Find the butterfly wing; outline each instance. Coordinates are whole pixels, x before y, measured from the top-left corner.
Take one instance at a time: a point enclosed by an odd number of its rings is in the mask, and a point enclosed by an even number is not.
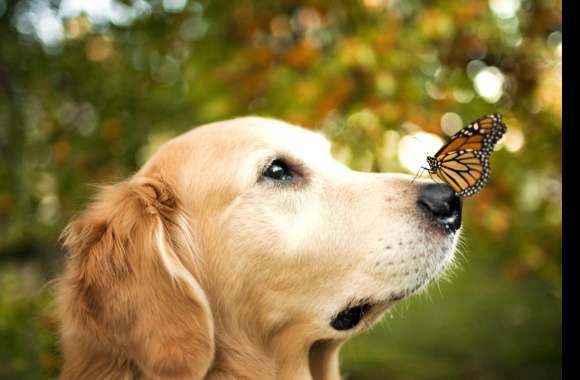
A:
[[[459,196],[470,196],[480,191],[487,182],[490,170],[489,159],[495,145],[503,135],[507,129],[499,114],[491,114],[478,119],[461,130],[451,137],[448,143],[439,150],[431,160],[433,163],[431,172],[437,175],[451,186]]]
[[[498,137],[494,132],[498,131],[502,127],[503,123],[502,118],[500,114],[494,113],[482,117],[476,120],[465,127],[451,137],[451,140],[459,136],[487,135]]]
[[[490,168],[489,163],[489,156],[485,156],[481,151],[467,150],[461,153],[457,152],[448,153],[440,162],[436,174],[448,183],[459,196],[470,196],[480,191],[488,181]]]
[[[484,142],[484,136],[480,135],[476,135],[472,136],[462,136],[452,137],[449,142],[445,145],[435,154],[435,158],[440,161],[449,154],[463,150],[471,149],[472,150],[482,150]]]
[[[436,158],[441,157],[450,152],[461,149],[470,149],[479,150],[478,142],[482,143],[481,151],[490,148],[490,152],[506,131],[506,127],[500,114],[490,114],[476,120],[465,127],[452,136],[449,140],[435,155]]]

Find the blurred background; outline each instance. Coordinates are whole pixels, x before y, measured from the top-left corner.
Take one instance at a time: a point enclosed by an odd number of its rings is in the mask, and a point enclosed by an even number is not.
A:
[[[199,124],[249,114],[276,117],[323,132],[332,140],[335,157],[357,170],[415,172],[446,139],[465,124],[486,113],[501,112],[509,128],[492,157],[492,179],[480,194],[465,200],[464,236],[459,267],[425,293],[401,304],[372,331],[347,343],[342,354],[342,371],[350,380],[404,379],[561,379],[561,238],[562,16],[560,0],[473,0],[469,1],[371,0],[332,1],[184,0],[0,0],[0,379],[44,379],[56,376],[61,359],[53,325],[46,312],[53,296],[48,282],[61,271],[63,254],[56,239],[71,216],[83,208],[98,183],[115,181],[133,173],[162,142]]]

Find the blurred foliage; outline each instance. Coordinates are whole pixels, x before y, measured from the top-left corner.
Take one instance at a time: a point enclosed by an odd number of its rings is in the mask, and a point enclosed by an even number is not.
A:
[[[444,137],[484,113],[502,112],[509,129],[493,157],[491,182],[478,196],[465,201],[464,267],[431,305],[411,300],[407,312],[344,347],[344,370],[354,378],[444,379],[559,378],[561,330],[561,146],[562,100],[561,87],[562,27],[561,0],[474,0],[470,1],[366,0],[331,2],[317,0],[163,1],[0,0],[0,263],[0,378],[38,379],[55,375],[59,360],[54,331],[44,312],[52,297],[48,287],[40,287],[58,272],[62,254],[57,247],[57,237],[69,218],[84,205],[92,191],[88,184],[108,182],[131,175],[159,144],[197,124],[248,114],[276,117],[324,131],[333,141],[336,157],[359,171],[408,171],[401,148],[404,139],[422,132]],[[418,147],[413,155],[425,155]]]

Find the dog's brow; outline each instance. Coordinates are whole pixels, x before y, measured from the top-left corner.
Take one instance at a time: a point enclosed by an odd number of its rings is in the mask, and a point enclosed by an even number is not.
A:
[[[302,176],[306,167],[305,163],[301,160],[295,157],[287,152],[272,152],[259,161],[258,167],[260,175],[266,168],[269,164],[275,160],[281,160],[285,162],[290,168]]]

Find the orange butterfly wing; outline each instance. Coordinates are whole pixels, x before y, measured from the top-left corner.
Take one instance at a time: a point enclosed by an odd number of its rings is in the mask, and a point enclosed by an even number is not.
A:
[[[475,151],[468,150],[461,154],[454,152],[446,155],[442,160],[436,172],[437,176],[444,180],[453,188],[455,192],[462,196],[469,195],[473,190],[473,194],[481,189],[487,183],[489,168],[489,164]]]
[[[452,140],[446,145],[440,149],[435,156],[436,160],[440,160],[448,154],[451,153],[469,149],[474,150],[481,150],[483,145],[483,136],[479,135],[473,136],[461,136],[456,138]]]
[[[443,146],[433,157],[428,157],[429,172],[435,174],[449,184],[459,196],[470,196],[480,191],[487,182],[490,170],[489,159],[495,145],[503,135],[507,129],[499,114],[491,114],[478,119],[461,130],[451,137],[448,143]]]

